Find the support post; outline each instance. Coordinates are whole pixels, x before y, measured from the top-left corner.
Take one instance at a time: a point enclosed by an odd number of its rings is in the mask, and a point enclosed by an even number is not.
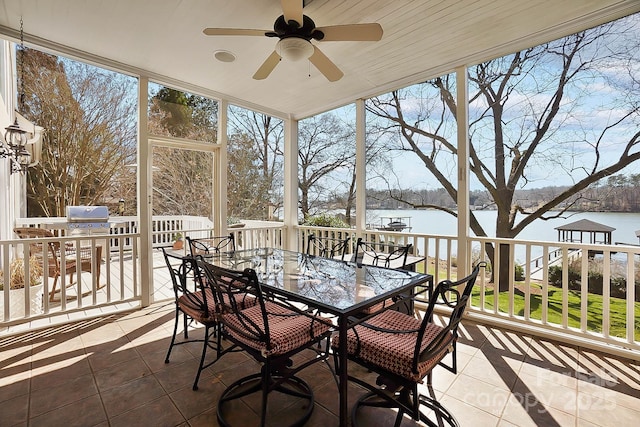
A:
[[[153,286],[153,268],[152,217],[152,149],[150,145],[148,134],[148,78],[140,75],[138,86],[138,165],[137,169],[138,195],[138,210],[140,221],[139,225],[140,233],[140,245],[139,252],[141,271],[140,275],[141,293],[141,303],[143,307],[151,305]]]
[[[457,205],[458,209],[457,232],[457,243],[458,277],[464,277],[470,273],[470,256],[469,249],[467,244],[470,224],[470,218],[469,193],[470,189],[469,182],[469,143],[468,120],[468,75],[466,66],[461,66],[456,69],[457,102],[456,111],[457,116],[458,172]]]
[[[284,120],[285,134],[284,157],[285,161],[284,168],[284,216],[285,234],[283,243],[284,249],[294,250],[298,250],[297,234],[298,218],[298,121],[291,118]]]

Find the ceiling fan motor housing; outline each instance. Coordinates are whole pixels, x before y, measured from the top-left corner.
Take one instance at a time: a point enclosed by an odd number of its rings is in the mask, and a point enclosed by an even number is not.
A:
[[[306,15],[303,15],[303,25],[301,26],[296,21],[292,20],[288,22],[285,21],[284,15],[279,16],[274,23],[274,31],[265,33],[266,36],[271,37],[277,37],[283,39],[292,37],[305,39],[305,40],[310,41],[311,39],[320,40],[324,39],[324,33],[316,28],[314,21]]]

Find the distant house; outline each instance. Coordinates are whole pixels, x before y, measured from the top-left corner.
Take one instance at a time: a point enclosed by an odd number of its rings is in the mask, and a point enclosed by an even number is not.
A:
[[[616,229],[587,219],[583,219],[578,221],[554,228],[558,231],[558,241],[563,242],[574,242],[596,244],[611,244],[612,240],[612,233]],[[583,237],[586,234],[590,237],[587,243]],[[637,231],[635,235],[639,235]]]

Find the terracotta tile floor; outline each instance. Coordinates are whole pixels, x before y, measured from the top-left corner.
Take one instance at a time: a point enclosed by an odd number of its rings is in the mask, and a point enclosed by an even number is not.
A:
[[[192,391],[191,387],[201,348],[198,343],[175,347],[170,362],[165,365],[164,360],[173,325],[173,304],[162,303],[133,313],[112,315],[32,332],[0,337],[0,426],[216,426],[216,403],[225,386],[245,374],[256,371],[257,365],[242,353],[228,354],[202,374],[199,391]],[[506,331],[466,322],[462,329],[458,350],[459,374],[455,375],[439,367],[434,371],[433,392],[464,426],[633,426],[640,422],[640,361],[622,359]],[[334,426],[338,424],[336,385],[326,365],[315,364],[300,375],[313,386],[316,405],[308,426]],[[230,418],[239,426],[251,425],[258,417],[250,400],[247,405],[234,407]],[[391,420],[383,414],[363,414],[362,426],[388,426]],[[273,425],[282,425],[287,416],[286,402],[280,402],[282,409]],[[350,401],[363,392],[358,386],[350,385]],[[353,370],[359,375],[372,375],[360,370]],[[417,425],[407,419],[402,426]],[[198,329],[191,332],[192,336],[203,332]]]

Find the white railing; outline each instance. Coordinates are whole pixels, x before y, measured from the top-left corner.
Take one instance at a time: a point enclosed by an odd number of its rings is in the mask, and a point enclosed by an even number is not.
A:
[[[506,290],[494,293],[494,283],[501,283],[500,268],[494,269],[491,262],[477,283],[470,306],[470,316],[480,321],[495,321],[543,335],[555,337],[563,336],[605,347],[636,351],[640,350],[640,329],[635,319],[640,318],[640,247],[632,246],[529,241],[523,240],[472,237],[467,239],[468,251],[470,255],[469,266],[481,260],[490,261],[488,248],[506,247],[501,251],[495,249],[493,265],[500,265],[500,256],[509,255]],[[433,274],[435,283],[445,279],[456,280],[458,239],[454,236],[441,236],[402,232],[398,233],[367,230],[360,236],[367,240],[393,242],[400,244],[413,243],[414,254],[427,257],[416,265],[416,271]],[[340,238],[351,237],[350,254],[355,248],[356,230],[300,226],[298,234],[298,250],[306,250],[306,239],[310,232],[320,236]],[[607,282],[611,286],[601,286]]]
[[[483,260],[491,261],[490,248],[505,247],[494,251],[493,260],[478,281],[472,297],[470,316],[481,321],[495,321],[543,335],[571,337],[594,344],[636,351],[640,350],[640,329],[635,323],[640,314],[640,288],[640,246],[630,246],[530,241],[510,239],[471,237],[466,242],[471,264]],[[62,244],[103,245],[108,248],[102,261],[102,273],[106,287],[105,292],[96,292],[91,283],[80,291],[88,294],[79,299],[52,304],[45,297],[42,303],[42,313],[32,314],[32,289],[22,288],[22,313],[15,317],[10,313],[6,303],[2,306],[4,322],[22,318],[41,317],[90,306],[140,297],[137,262],[124,262],[138,259],[139,235],[123,233],[127,228],[135,229],[135,223],[127,222],[117,233],[106,236],[70,236],[55,238]],[[416,265],[416,271],[432,273],[435,282],[457,278],[457,251],[458,239],[454,236],[439,236],[413,233],[365,230],[361,235],[365,240],[412,244],[414,254],[426,257]],[[280,223],[256,223],[228,230],[234,235],[238,249],[262,247],[284,247],[285,227]],[[212,232],[205,220],[184,221],[184,217],[157,217],[154,245],[170,246],[175,231],[194,238],[210,236]],[[350,254],[355,250],[356,230],[301,226],[295,229],[299,251],[305,251],[308,233],[337,238],[351,237]],[[0,260],[4,272],[4,301],[11,299],[6,285],[8,268],[13,255],[25,251],[25,240],[0,241]],[[507,270],[492,268],[505,256],[509,257]],[[495,292],[494,283],[499,283],[507,274],[503,291]],[[50,279],[44,281],[42,293],[47,294]],[[60,279],[66,292],[68,277]]]
[[[138,305],[141,297],[138,259],[141,236],[135,234],[107,235],[92,235],[21,239],[0,241],[1,300],[0,309],[0,325],[9,325],[27,320],[34,321],[56,317],[63,319],[73,319],[73,313],[109,305],[114,305],[126,302]],[[91,259],[83,259],[81,253],[85,251],[91,254]],[[25,286],[25,277],[31,286]],[[55,282],[58,292],[53,293]],[[24,263],[25,258],[34,260]],[[62,267],[56,269],[56,262]]]
[[[206,217],[179,215],[174,216],[152,216],[152,243],[155,248],[172,246],[178,234],[183,237],[200,238],[211,237],[213,233],[213,223]],[[254,221],[247,221],[244,227],[229,227],[229,232],[235,235],[236,245],[240,248],[269,247],[281,247],[283,240],[283,224],[276,222]],[[125,250],[131,250],[132,241],[127,238],[121,238],[120,236],[139,233],[138,221],[134,216],[110,217],[111,226],[108,233],[113,236],[110,243],[110,250],[118,250],[121,244]],[[25,227],[32,226],[54,230],[62,236],[73,235],[67,228],[66,218],[56,217],[58,218],[21,218],[16,221],[16,227]]]
[[[153,216],[151,229],[153,247],[166,247],[172,245],[178,234],[184,235],[186,230],[200,230],[203,235],[213,228],[212,222],[207,217],[181,215],[173,216]],[[55,217],[53,218],[20,218],[16,220],[16,227],[27,227],[31,226],[54,230],[59,235],[63,236],[83,233],[87,234],[87,230],[76,230],[72,231],[67,229],[67,220],[63,217]],[[109,218],[110,225],[109,234],[117,236],[139,233],[138,220],[136,216],[118,216]],[[125,250],[132,250],[132,240],[125,238],[113,237],[110,246],[111,250],[118,250],[121,244]]]
[[[416,271],[433,273],[435,282],[445,279],[451,278],[456,265],[455,251],[457,240],[454,236],[438,236],[404,232],[395,232],[372,230],[367,230],[360,235],[365,241],[393,243],[399,245],[412,244],[412,254],[424,256],[430,255],[415,265]],[[355,230],[323,227],[298,226],[298,251],[306,251],[307,243],[307,235],[312,234],[322,237],[327,237],[339,239],[350,237],[347,254],[354,255],[357,238]],[[433,263],[435,259],[439,260],[439,269],[429,268],[429,263]]]
[[[491,273],[483,276],[478,282],[478,288],[471,307],[477,313],[535,328],[547,332],[559,332],[572,336],[635,350],[640,349],[640,329],[634,322],[640,312],[640,248],[632,246],[530,241],[492,238],[469,238],[469,249],[476,259],[488,260],[489,244],[493,247],[504,246],[504,251],[496,250],[493,265],[500,265],[500,257],[509,256],[508,270],[492,268]],[[507,273],[508,279],[504,290],[495,293],[494,283],[501,283],[501,275]]]
[[[242,227],[230,227],[227,233],[233,234],[236,247],[237,250],[258,248],[265,247],[282,248],[284,239],[284,227],[282,223],[274,222],[266,222],[262,221],[254,223],[250,221]],[[213,231],[209,228],[200,228],[194,227],[194,228],[179,230],[183,235],[192,239],[213,237]],[[185,244],[183,248],[183,253],[186,254],[189,250]]]

